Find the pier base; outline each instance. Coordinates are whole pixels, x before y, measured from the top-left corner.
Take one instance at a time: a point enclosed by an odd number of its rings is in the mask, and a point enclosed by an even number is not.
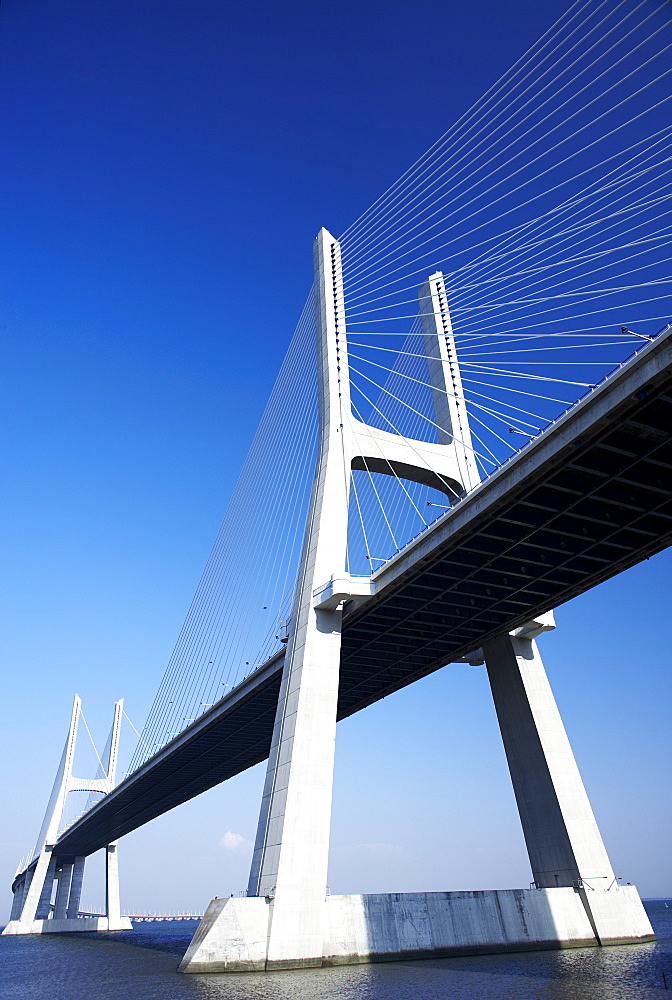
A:
[[[655,937],[635,886],[613,886],[610,891],[567,888],[327,896],[324,905],[324,946],[321,960],[286,959],[281,962],[267,960],[268,935],[273,919],[274,899],[261,897],[216,899],[211,902],[178,969],[184,973],[259,971],[310,966],[327,966],[482,954],[599,946],[654,941]]]
[[[128,917],[120,917],[115,920],[111,920],[104,916],[94,917],[67,918],[61,919],[46,919],[34,920],[30,924],[16,920],[10,921],[2,932],[2,936],[84,932],[117,931],[134,930]]]

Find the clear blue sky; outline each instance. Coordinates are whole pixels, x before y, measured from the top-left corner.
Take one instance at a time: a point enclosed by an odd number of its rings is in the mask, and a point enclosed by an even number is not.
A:
[[[128,713],[139,728],[164,669],[235,479],[311,281],[311,241],[321,225],[340,233],[569,6],[566,0],[369,2],[228,4],[220,0],[4,0],[0,14],[0,124],[4,148],[0,164],[3,375],[2,608],[3,721],[1,743],[0,916],[9,904],[13,867],[37,835],[64,737],[72,695],[80,692],[88,721],[102,743],[114,700],[125,695]],[[483,670],[452,666],[343,723],[339,728],[331,873],[332,892],[525,886],[531,878]],[[665,553],[557,611],[558,631],[542,641],[547,666],[614,865],[646,895],[672,894],[669,854],[670,555]],[[263,774],[259,767],[127,837],[120,845],[123,904],[135,909],[204,908],[209,898],[245,887]],[[85,889],[84,902],[102,901],[102,883],[93,878]]]

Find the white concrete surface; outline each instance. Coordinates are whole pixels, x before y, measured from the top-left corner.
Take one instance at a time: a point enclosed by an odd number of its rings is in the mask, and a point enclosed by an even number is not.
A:
[[[60,872],[57,872],[57,887],[54,905],[54,910],[53,917],[58,920],[67,919],[67,911],[70,895],[73,871],[73,863],[62,865]]]
[[[535,641],[528,638],[503,635],[483,646],[494,701],[534,878],[538,888],[587,885],[589,895],[615,884],[615,878]],[[525,627],[516,631],[525,635]]]
[[[349,477],[344,458],[343,427],[346,421],[342,391],[347,381],[347,359],[341,357],[340,333],[344,336],[342,287],[340,283],[340,249],[331,236],[322,229],[315,244],[318,327],[318,359],[320,394],[320,451],[307,522],[296,603],[291,624],[248,890],[250,896],[274,895],[273,917],[269,930],[268,954],[281,964],[288,959],[320,964],[323,935],[323,901],[326,888],[341,637],[342,610],[313,609],[313,591],[336,573],[345,571]]]
[[[324,935],[320,961],[310,964],[324,966],[408,959],[598,946],[603,944],[638,943],[653,940],[653,934],[634,886],[614,887],[609,892],[599,891],[598,909],[612,920],[619,933],[609,938],[597,937],[581,892],[570,888],[326,896],[322,902]],[[269,959],[265,944],[276,901],[260,897],[213,899],[179,968],[186,973],[262,971],[278,968],[277,961]],[[284,961],[285,968],[298,968],[307,964],[301,959]]]
[[[611,890],[606,891],[602,889],[591,890],[584,886],[579,892],[597,939],[602,946],[628,943],[640,939],[653,940],[654,936],[650,922],[634,886],[620,886],[614,885]]]
[[[106,889],[106,915],[109,930],[121,929],[122,918],[121,914],[118,857],[118,845],[114,843],[106,847],[105,885]]]
[[[76,919],[78,916],[81,898],[86,857],[79,856],[74,859],[73,868],[69,898],[66,910],[66,916],[70,919]]]
[[[180,964],[179,971],[188,972],[265,971],[266,966],[269,923],[272,904],[271,900],[264,897],[256,897],[215,899],[210,903]]]
[[[133,929],[130,919],[122,916],[113,926],[106,917],[100,917],[81,917],[74,919],[51,919],[36,920],[27,926],[24,922],[10,921],[3,931],[3,935],[43,934],[127,930]]]

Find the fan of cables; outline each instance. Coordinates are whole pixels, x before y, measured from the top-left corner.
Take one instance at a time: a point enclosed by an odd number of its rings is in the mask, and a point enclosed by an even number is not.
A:
[[[418,316],[418,291],[430,273],[441,270],[444,275],[475,459],[483,479],[655,335],[669,319],[672,278],[668,245],[672,231],[670,170],[672,37],[669,3],[580,0],[502,78],[341,237],[353,411],[362,420],[411,438],[436,441],[438,433]],[[352,572],[367,572],[379,566],[451,502],[433,490],[358,471],[353,474],[349,555]]]
[[[312,291],[308,298],[223,519],[214,544],[129,768],[135,769],[282,647],[283,624],[291,612],[316,455],[318,417],[317,404],[315,303]]]
[[[444,274],[471,437],[469,447],[479,477],[484,479],[652,337],[670,316],[670,172],[672,33],[669,4],[651,0],[578,0],[516,64],[341,236],[353,419],[400,435],[411,441],[442,441],[419,316],[418,291],[436,270]],[[315,301],[310,294],[141,737],[130,769],[136,768],[282,647],[283,621],[290,613],[316,457],[317,425]],[[449,493],[366,470],[352,472],[347,569],[369,575],[455,501]]]

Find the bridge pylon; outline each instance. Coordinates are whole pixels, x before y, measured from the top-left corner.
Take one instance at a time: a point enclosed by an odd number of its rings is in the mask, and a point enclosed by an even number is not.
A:
[[[343,611],[371,598],[376,584],[369,578],[351,578],[346,571],[349,488],[352,469],[391,475],[442,490],[452,506],[479,484],[443,276],[432,273],[419,290],[419,309],[438,435],[437,443],[408,439],[357,420],[351,406],[340,244],[323,228],[314,244],[319,407],[319,449],[247,894],[211,902],[179,968],[183,972],[253,971],[473,953],[584,946],[653,939],[651,928],[634,886],[621,887],[615,880],[533,638],[552,624],[534,621],[488,643],[468,661],[486,661],[534,875],[536,889],[339,896],[327,895],[327,872]]]
[[[320,421],[320,449],[309,512],[297,592],[248,888],[248,897],[272,898],[266,968],[281,967],[286,963],[321,964],[324,933],[324,897],[326,892],[339,673],[343,600],[359,596],[345,573],[351,469],[366,470],[422,482],[440,488],[452,502],[462,497],[477,476],[473,453],[453,434],[458,417],[449,386],[452,340],[442,276],[436,275],[420,290],[424,336],[432,359],[431,376],[438,404],[436,419],[448,428],[441,443],[413,442],[355,419],[351,408],[340,244],[323,228],[314,244]],[[441,310],[433,304],[442,293],[444,305]],[[332,587],[335,579],[342,581],[335,594]]]
[[[419,291],[422,328],[427,350],[437,425],[442,427],[442,439],[435,443],[409,439],[364,423],[353,415],[351,404],[340,244],[323,228],[314,243],[319,409],[319,452],[304,540],[299,577],[248,888],[248,899],[267,900],[270,907],[268,941],[263,958],[264,968],[322,964],[324,933],[324,901],[326,893],[343,603],[369,595],[367,581],[349,579],[346,569],[349,492],[352,469],[376,472],[429,485],[443,492],[451,504],[459,500],[479,479],[467,426],[443,276],[435,273]]]
[[[2,932],[6,935],[17,935],[83,931],[132,930],[132,924],[120,913],[117,844],[113,843],[106,846],[106,916],[80,916],[80,901],[84,875],[85,857],[59,856],[55,851],[62,823],[68,794],[72,792],[93,792],[108,793],[115,787],[119,740],[123,709],[123,699],[116,702],[109,738],[95,778],[79,778],[73,775],[75,752],[82,714],[80,697],[75,694],[68,733],[47,809],[34,852],[26,865],[20,865],[13,882],[14,898],[9,922]]]

